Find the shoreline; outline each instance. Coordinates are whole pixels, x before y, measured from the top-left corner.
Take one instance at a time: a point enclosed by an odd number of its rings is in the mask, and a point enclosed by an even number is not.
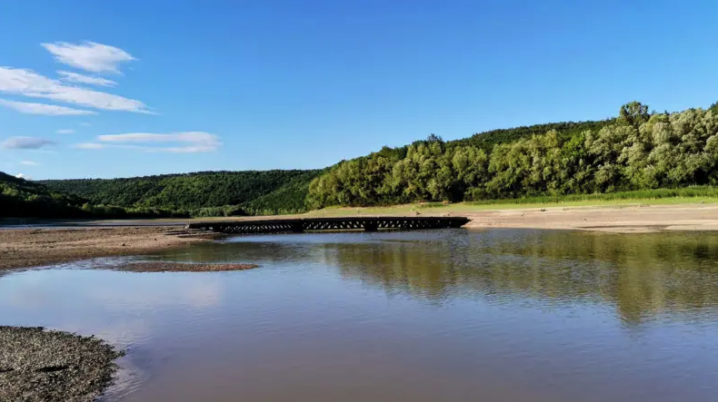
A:
[[[22,228],[0,229],[0,271],[9,269],[38,267],[103,257],[130,256],[155,252],[166,249],[186,247],[192,244],[221,238],[222,234],[203,234],[199,235],[176,233],[176,226],[125,226],[120,227],[66,228]]]
[[[504,228],[594,231],[612,233],[649,233],[663,231],[718,231],[718,204],[685,204],[663,205],[627,204],[608,206],[561,206],[538,208],[483,209],[466,205],[459,204],[440,207],[409,209],[405,206],[379,209],[373,208],[341,208],[320,211],[303,215],[236,218],[214,218],[217,222],[259,219],[285,219],[291,217],[337,216],[379,216],[383,215],[428,216],[464,216],[471,220],[464,228],[471,229]],[[92,227],[30,228],[0,228],[0,270],[37,267],[102,257],[127,256],[150,253],[166,249],[179,248],[224,237],[222,234],[195,234],[177,230],[176,221],[168,225],[162,225],[162,221],[135,221],[129,222],[135,226],[123,225],[117,226],[115,221],[104,222],[115,226],[102,226],[103,221],[94,221]]]

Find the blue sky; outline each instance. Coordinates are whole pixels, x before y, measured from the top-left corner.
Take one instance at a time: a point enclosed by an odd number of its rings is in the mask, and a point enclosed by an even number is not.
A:
[[[716,48],[718,1],[571,0],[435,1],[421,0],[305,0],[217,1],[162,0],[84,1],[3,1],[0,14],[0,171],[37,178],[121,177],[206,170],[318,168],[380,149],[384,145],[399,146],[435,133],[447,139],[463,138],[480,131],[554,121],[598,119],[614,116],[621,104],[637,99],[660,111],[706,106],[718,100],[717,52]]]

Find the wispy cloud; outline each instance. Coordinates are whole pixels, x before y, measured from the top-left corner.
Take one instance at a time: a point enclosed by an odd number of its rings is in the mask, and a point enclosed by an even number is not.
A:
[[[145,143],[152,142],[159,143],[174,142],[197,143],[216,143],[218,139],[216,135],[211,134],[204,132],[182,132],[178,133],[166,134],[142,133],[131,133],[115,135],[102,135],[97,138],[102,142],[123,143]]]
[[[73,129],[60,129],[56,131],[56,133],[61,134],[71,134],[75,132],[75,130]]]
[[[28,160],[24,160],[19,163],[26,166],[36,166],[40,165],[36,162]]]
[[[80,126],[85,127],[90,127],[91,125],[91,123],[87,122],[83,122],[79,123]]]
[[[66,116],[89,115],[97,114],[96,112],[92,111],[77,109],[61,106],[37,103],[11,101],[0,99],[0,106],[10,108],[22,113],[38,115],[59,116],[65,115]]]
[[[104,149],[105,145],[97,143],[81,143],[73,145],[73,148],[82,149],[87,149],[91,150]]]
[[[94,77],[67,71],[58,71],[58,75],[60,75],[62,80],[73,83],[85,84],[92,85],[108,87],[113,87],[118,84],[114,81],[99,77]]]
[[[39,149],[45,146],[56,144],[52,141],[45,139],[33,137],[11,137],[2,143],[2,148],[9,149]]]
[[[87,71],[95,73],[119,73],[119,64],[137,60],[125,51],[119,48],[107,45],[87,41],[82,43],[76,44],[66,42],[44,43],[41,45],[54,55],[55,59],[61,63]]]
[[[137,150],[150,153],[199,153],[215,151],[222,145],[218,136],[204,132],[181,132],[179,133],[166,134],[144,133],[132,133],[113,135],[102,135],[97,138],[98,142],[94,143],[89,143],[77,144],[75,148],[90,149],[120,148]],[[176,145],[165,147],[161,146],[137,145],[138,144],[168,144],[173,143]]]
[[[0,92],[8,93],[30,97],[51,99],[56,101],[75,104],[102,110],[123,111],[142,113],[151,113],[143,102],[99,91],[79,87],[64,85],[60,81],[48,78],[31,70],[5,67],[0,67]]]

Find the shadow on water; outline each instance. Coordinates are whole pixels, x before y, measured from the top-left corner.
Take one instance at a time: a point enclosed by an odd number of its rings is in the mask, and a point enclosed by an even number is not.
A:
[[[718,234],[669,232],[645,234],[612,234],[589,232],[515,230],[494,230],[483,232],[460,230],[431,232],[356,234],[289,235],[238,237],[227,243],[206,245],[178,253],[167,253],[162,258],[196,261],[232,261],[268,264],[314,263],[336,267],[342,278],[360,281],[366,285],[383,289],[389,296],[405,295],[436,304],[449,303],[452,299],[480,297],[497,303],[520,299],[531,299],[549,303],[607,303],[614,306],[625,324],[640,324],[649,320],[687,314],[692,319],[716,319],[718,315]]]

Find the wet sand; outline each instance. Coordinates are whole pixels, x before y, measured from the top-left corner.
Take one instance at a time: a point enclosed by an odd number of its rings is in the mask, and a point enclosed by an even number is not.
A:
[[[41,328],[24,328],[0,326],[0,401],[52,402],[57,401],[90,402],[96,399],[112,381],[112,375],[118,369],[113,361],[123,355],[104,342],[94,337],[84,337],[59,331],[45,331]]]

